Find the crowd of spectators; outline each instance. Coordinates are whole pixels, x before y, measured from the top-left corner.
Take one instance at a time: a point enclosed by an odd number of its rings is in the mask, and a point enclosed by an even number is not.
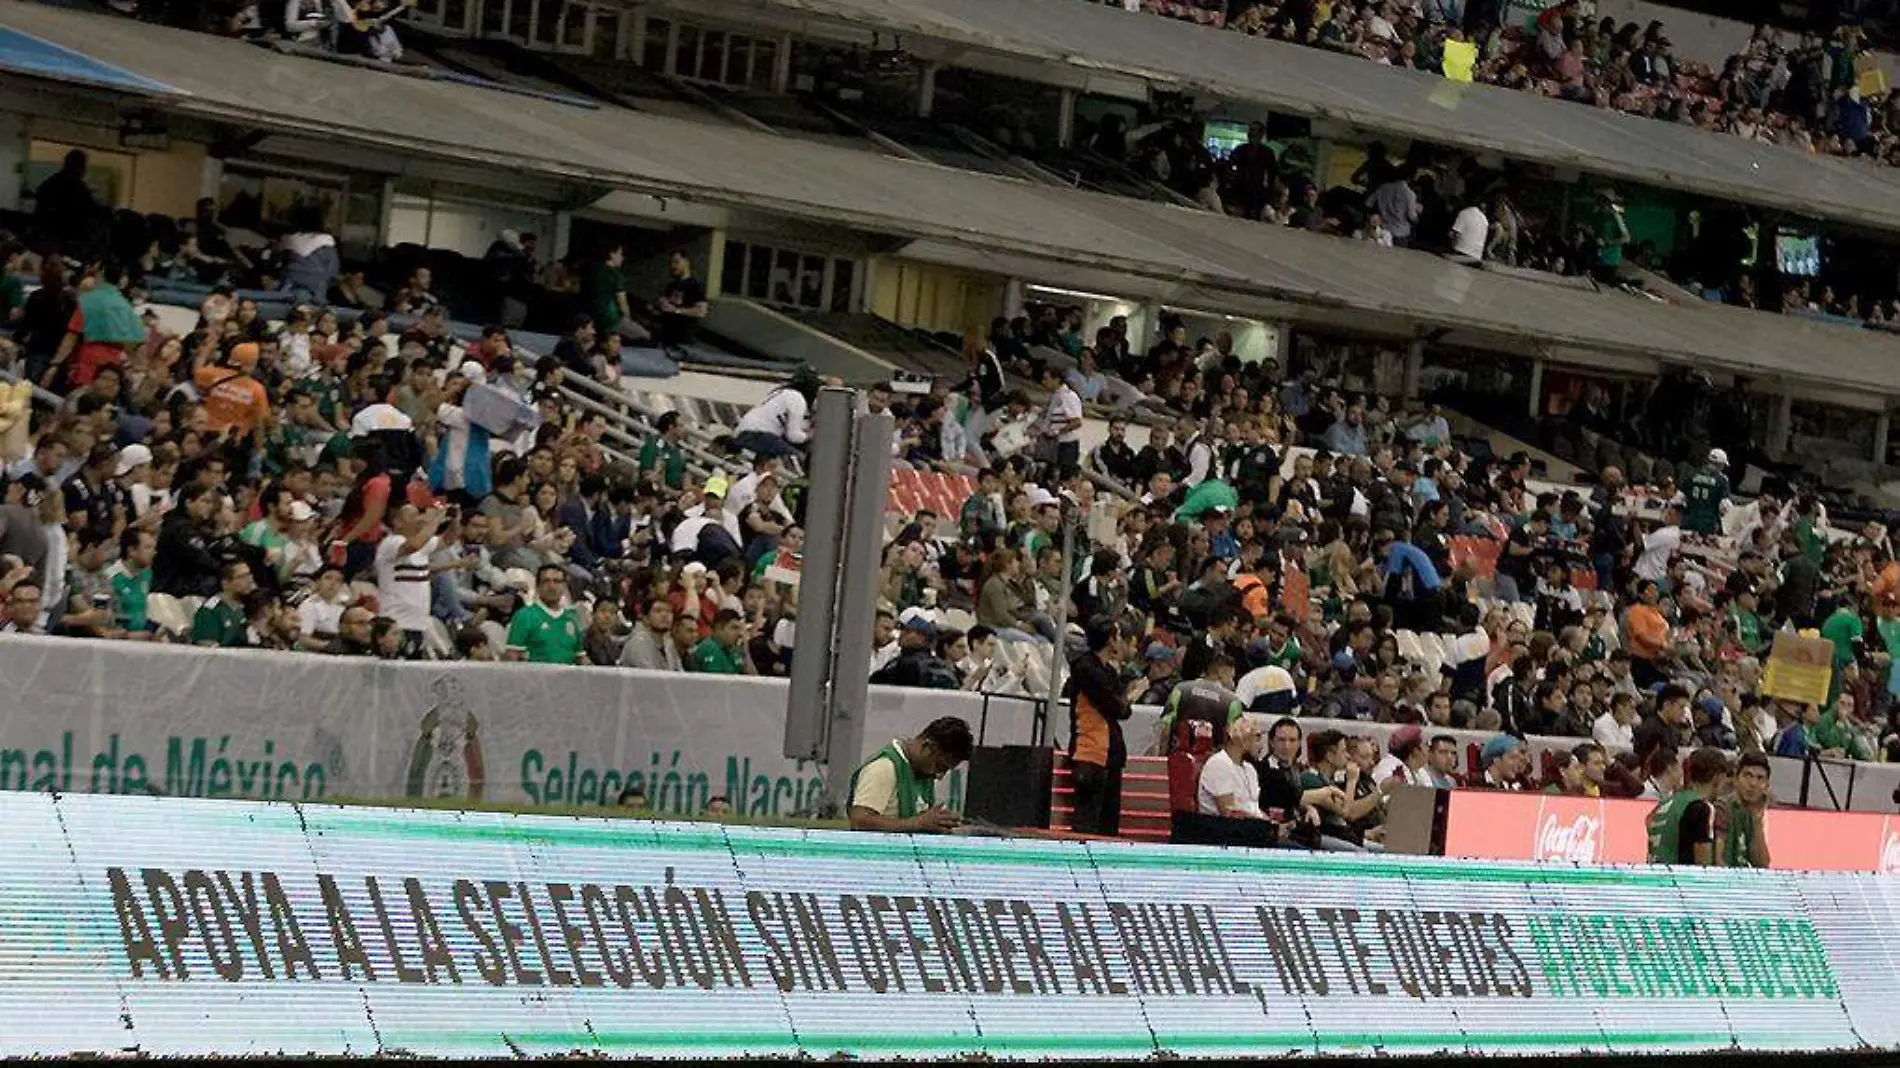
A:
[[[1653,795],[1672,789],[1678,755],[1696,746],[1875,759],[1900,756],[1890,657],[1900,649],[1900,564],[1883,529],[1830,539],[1825,510],[1808,494],[1733,498],[1726,454],[1706,447],[1675,482],[1632,487],[1609,468],[1589,488],[1541,486],[1528,459],[1459,442],[1439,407],[1349,393],[1311,367],[1242,362],[1227,337],[1192,340],[1177,321],[1150,347],[1111,321],[1087,344],[1075,315],[1051,309],[971,338],[972,374],[922,393],[864,390],[863,409],[895,414],[900,465],[975,472],[977,488],[953,515],[908,514],[884,552],[870,676],[879,683],[1036,695],[1060,672],[1074,701],[1078,828],[1114,831],[1127,710],[1140,702],[1224,728],[1228,709],[1305,716],[1418,727],[1384,757],[1356,737],[1273,728],[1265,740],[1328,843],[1365,844],[1388,780],[1450,773],[1432,762],[1442,728],[1492,731],[1473,785]],[[604,292],[549,355],[517,353],[502,327],[456,341],[420,274],[401,289],[413,317],[399,330],[382,313],[303,301],[353,284],[330,244],[301,231],[267,248],[240,248],[206,218],[173,222],[196,255],[241,263],[245,283],[276,279],[288,310],[269,322],[254,301],[212,288],[182,337],[133,302],[161,265],[100,260],[71,269],[45,240],[5,243],[6,363],[63,396],[4,427],[5,497],[0,509],[0,631],[390,658],[458,657],[784,676],[794,649],[802,540],[796,478],[819,380],[807,372],[770,391],[704,464],[676,413],[659,416],[637,456],[616,464],[603,446],[604,416],[572,406],[558,386],[568,376],[612,377],[602,326],[634,311],[622,292]],[[1808,707],[1763,695],[1763,660],[1780,627],[1815,628],[1837,648],[1834,696]],[[1138,384],[1168,416],[1137,449],[1123,420],[1084,454],[1081,420],[1109,374]],[[1570,760],[1535,768],[1521,739],[1536,734],[1579,738]],[[678,259],[654,329],[699,306]],[[39,284],[29,295],[15,276],[36,259]]]
[[[382,63],[400,62],[404,49],[392,24],[414,5],[414,0],[106,0],[108,6],[118,13],[201,32],[320,48],[344,55]]]
[[[1466,82],[1480,82],[1829,155],[1870,157],[1886,164],[1900,163],[1900,98],[1891,92],[1861,93],[1862,54],[1868,47],[1860,29],[1845,25],[1827,34],[1803,33],[1791,45],[1773,28],[1757,25],[1743,53],[1727,58],[1719,70],[1677,55],[1661,22],[1640,25],[1585,17],[1580,0],[1564,0],[1548,5],[1525,31],[1508,25],[1499,0],[1242,0],[1225,23],[1230,30],[1355,55],[1387,66],[1402,66]]]
[[[1114,833],[1118,774],[1130,748],[1171,739],[1123,739],[1120,726],[1134,704],[1167,705],[1173,715],[1225,725],[1242,711],[1291,716],[1274,751],[1331,842],[1364,844],[1388,781],[1450,776],[1458,761],[1447,728],[1493,732],[1468,785],[1652,798],[1677,788],[1682,758],[1699,746],[1792,756],[1900,759],[1900,676],[1888,670],[1900,646],[1900,566],[1884,528],[1830,536],[1825,507],[1810,493],[1770,487],[1747,501],[1733,494],[1727,453],[1704,444],[1678,472],[1637,487],[1609,467],[1585,487],[1541,484],[1527,455],[1500,456],[1455,439],[1442,409],[1350,394],[1306,368],[1284,373],[1275,360],[1245,366],[1216,340],[1190,343],[1179,323],[1144,353],[1110,324],[1083,345],[1077,318],[1054,309],[1027,322],[1000,324],[977,363],[1024,370],[1052,349],[1085,357],[1065,380],[1045,367],[1046,407],[1004,390],[968,458],[985,464],[950,545],[936,539],[934,516],[898,535],[887,554],[888,654],[903,664],[880,682],[986,688],[978,672],[998,647],[1028,651],[1009,663],[1037,662],[1057,640],[1074,656],[1076,828]],[[1102,371],[1141,383],[1178,412],[1136,449],[1119,419],[1074,475],[1056,452],[1063,393]],[[1835,688],[1826,703],[1806,706],[1763,693],[1764,665],[1779,630],[1816,630],[1835,645]],[[1301,742],[1301,717],[1414,726],[1382,754],[1365,738],[1325,731]],[[1569,755],[1533,762],[1523,740],[1534,735],[1577,738]],[[1137,488],[1134,500],[1096,491],[1094,474]],[[943,623],[959,608],[977,621],[962,633]],[[1073,573],[1062,572],[1064,531],[1073,534]]]
[[[1891,285],[1880,280],[1781,276],[1767,245],[1752,250],[1744,221],[1733,212],[1700,211],[1702,226],[1677,230],[1675,251],[1660,255],[1653,241],[1633,240],[1616,191],[1605,188],[1563,210],[1569,190],[1511,163],[1491,169],[1465,153],[1414,142],[1400,159],[1375,142],[1351,180],[1326,188],[1295,153],[1283,152],[1260,123],[1250,127],[1246,142],[1220,157],[1197,121],[1167,121],[1132,129],[1112,114],[1098,123],[1077,123],[1080,142],[1207,208],[1273,224],[1437,252],[1468,263],[1485,262],[1572,275],[1593,274],[1605,283],[1642,287],[1625,264],[1662,274],[1706,299],[1775,312],[1828,316],[1886,327],[1900,326],[1900,304]],[[1453,0],[1381,0],[1377,3],[1262,2],[1236,5],[1230,29],[1334,49],[1466,80],[1484,81],[1828,154],[1900,160],[1900,95],[1861,84],[1866,43],[1855,28],[1802,36],[1792,48],[1768,26],[1755,29],[1744,53],[1728,60],[1720,74],[1676,57],[1664,27],[1585,18],[1575,2],[1551,4],[1527,33],[1500,27],[1496,10]],[[1163,12],[1188,19],[1195,13],[1171,6]]]

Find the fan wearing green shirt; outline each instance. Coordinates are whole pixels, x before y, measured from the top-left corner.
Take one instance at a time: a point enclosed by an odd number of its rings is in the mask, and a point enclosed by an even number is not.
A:
[[[193,644],[208,647],[241,648],[250,645],[248,618],[244,600],[257,588],[249,564],[239,560],[226,562],[222,570],[219,596],[203,605],[195,615],[192,630]]]
[[[1830,700],[1840,693],[1843,669],[1857,658],[1865,635],[1865,626],[1852,601],[1843,598],[1824,619],[1819,629],[1819,635],[1834,645],[1833,670],[1830,689]]]
[[[1765,814],[1771,799],[1771,765],[1764,753],[1743,753],[1737,761],[1732,794],[1716,807],[1721,852],[1718,861],[1719,866],[1770,868],[1770,856],[1765,834]]]
[[[1685,501],[1682,513],[1682,526],[1689,531],[1706,536],[1720,535],[1722,514],[1731,492],[1731,485],[1726,472],[1728,458],[1724,450],[1717,448],[1708,452],[1707,463],[1690,474],[1682,485]]]
[[[156,553],[156,537],[153,531],[129,525],[120,536],[121,558],[106,569],[105,575],[111,586],[118,617],[118,625],[134,637],[146,636],[152,629],[149,623],[148,604],[152,579],[152,566]]]
[[[628,316],[627,280],[622,269],[625,255],[623,247],[615,245],[607,251],[600,263],[589,273],[585,282],[583,296],[589,313],[603,335],[617,333],[621,322]]]
[[[740,613],[731,609],[722,609],[715,616],[709,637],[700,642],[692,652],[690,670],[701,673],[732,675],[750,675],[756,673],[751,665],[745,644],[745,626]]]
[[[669,411],[661,414],[655,422],[656,436],[649,437],[642,447],[637,460],[639,472],[644,477],[655,477],[669,489],[679,490],[684,488],[686,462],[681,443],[686,434],[677,411]]]
[[[545,565],[536,571],[536,601],[516,611],[508,629],[505,656],[507,660],[552,664],[575,664],[580,660],[585,627],[576,608],[566,603],[568,591],[566,571],[558,565]]]
[[[1685,785],[1658,803],[1648,818],[1648,858],[1650,863],[1713,866],[1719,864],[1717,822],[1714,804],[1729,776],[1728,756],[1719,749],[1704,747],[1691,754],[1684,767]]]

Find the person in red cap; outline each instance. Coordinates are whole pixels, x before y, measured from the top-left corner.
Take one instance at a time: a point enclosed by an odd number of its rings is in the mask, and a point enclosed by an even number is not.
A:
[[[260,353],[260,346],[252,341],[233,345],[223,362],[199,367],[194,374],[194,380],[203,398],[207,429],[215,433],[230,431],[239,437],[248,436],[260,430],[269,420],[270,405],[267,390],[252,374]]]

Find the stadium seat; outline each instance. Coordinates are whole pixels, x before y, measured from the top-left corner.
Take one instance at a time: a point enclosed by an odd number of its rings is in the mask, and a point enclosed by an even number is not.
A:
[[[163,633],[175,636],[189,634],[192,624],[191,613],[187,612],[179,599],[171,595],[159,593],[149,594],[147,605],[147,614],[150,621]]]

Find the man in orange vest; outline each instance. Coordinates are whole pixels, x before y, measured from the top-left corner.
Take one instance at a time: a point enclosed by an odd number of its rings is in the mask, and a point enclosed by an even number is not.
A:
[[[1069,754],[1074,792],[1070,828],[1078,833],[1111,836],[1119,834],[1122,776],[1127,757],[1122,724],[1132,714],[1120,670],[1128,652],[1128,641],[1119,623],[1111,617],[1097,616],[1086,625],[1088,652],[1073,661],[1066,691],[1072,702]]]
[[[207,428],[214,433],[230,432],[241,439],[259,431],[267,424],[270,413],[269,397],[265,387],[252,375],[261,349],[254,341],[233,345],[225,360],[218,364],[199,367],[194,374],[194,380],[203,398]]]
[[[1233,580],[1232,586],[1240,598],[1241,607],[1249,614],[1257,625],[1263,625],[1274,613],[1273,588],[1276,577],[1275,565],[1278,561],[1276,556],[1264,556],[1256,563],[1253,573],[1243,573]]]

